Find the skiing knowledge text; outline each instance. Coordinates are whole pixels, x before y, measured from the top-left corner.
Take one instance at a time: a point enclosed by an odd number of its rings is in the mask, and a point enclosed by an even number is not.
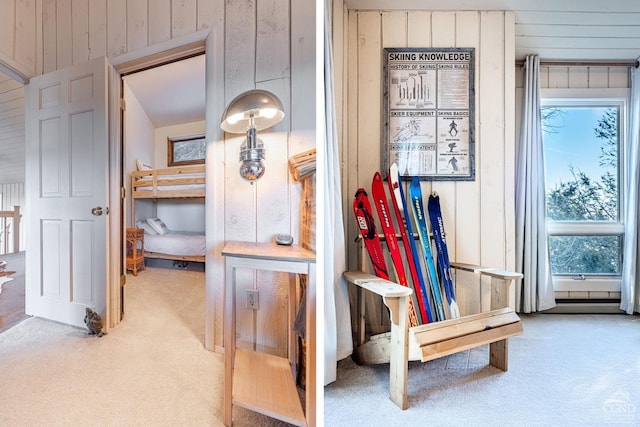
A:
[[[389,60],[392,61],[470,61],[471,57],[470,52],[430,52],[408,53],[396,52],[394,53],[389,53]]]

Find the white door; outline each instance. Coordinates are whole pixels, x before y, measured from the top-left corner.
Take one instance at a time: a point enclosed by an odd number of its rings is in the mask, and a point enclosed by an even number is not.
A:
[[[107,296],[108,164],[107,61],[105,57],[33,78],[25,88],[26,112],[26,187],[27,207],[26,308],[28,314],[82,327],[86,306],[100,313],[107,326]]]

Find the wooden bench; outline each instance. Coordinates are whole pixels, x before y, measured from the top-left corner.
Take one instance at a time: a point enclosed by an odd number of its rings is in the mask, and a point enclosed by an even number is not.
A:
[[[483,276],[490,278],[491,284],[490,310],[476,314],[464,315],[457,319],[451,319],[409,328],[408,315],[408,303],[412,293],[411,289],[360,271],[348,271],[343,274],[347,281],[358,287],[357,300],[357,323],[355,357],[363,364],[382,363],[390,363],[390,399],[402,409],[407,409],[407,381],[409,360],[420,360],[424,362],[490,343],[488,363],[506,372],[508,368],[508,338],[522,333],[523,329],[520,319],[513,309],[509,308],[509,291],[515,279],[521,278],[523,274],[462,263],[450,263],[456,278],[456,289],[460,288],[459,272],[471,273],[475,278],[473,282],[480,283]],[[389,309],[391,332],[365,339],[364,290],[381,296],[385,306]]]

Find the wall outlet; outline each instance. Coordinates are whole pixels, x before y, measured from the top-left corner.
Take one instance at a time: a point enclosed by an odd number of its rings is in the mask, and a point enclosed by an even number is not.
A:
[[[260,309],[259,308],[259,294],[258,290],[247,290],[247,297],[246,308],[256,310]]]

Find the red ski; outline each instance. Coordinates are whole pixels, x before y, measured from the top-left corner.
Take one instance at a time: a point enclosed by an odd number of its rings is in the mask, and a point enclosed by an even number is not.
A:
[[[395,228],[392,221],[382,178],[378,171],[374,175],[372,185],[372,194],[379,217],[382,228],[389,250],[399,283],[404,286],[409,287],[403,263],[402,257],[396,236]],[[420,324],[415,311],[413,300],[409,298],[409,316],[410,326],[416,326]]]
[[[387,179],[397,223],[400,230],[404,248],[413,283],[413,288],[417,298],[422,318],[424,324],[433,322],[431,308],[424,279],[417,255],[417,250],[413,236],[409,215],[403,218],[403,213],[405,209],[404,195],[401,186],[397,164],[394,162],[390,168],[389,175]],[[407,228],[409,230],[410,236],[407,232]],[[405,228],[405,220],[407,223]]]
[[[390,280],[380,241],[376,232],[372,211],[368,196],[364,188],[359,188],[356,193],[353,204],[354,213],[363,239],[374,269],[375,275],[384,279]]]

